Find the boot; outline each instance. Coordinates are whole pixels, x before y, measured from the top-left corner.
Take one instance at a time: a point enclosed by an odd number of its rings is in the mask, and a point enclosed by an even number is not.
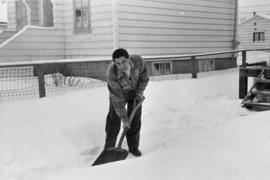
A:
[[[142,155],[141,151],[137,148],[130,148],[129,151],[130,153],[137,157],[138,157]]]

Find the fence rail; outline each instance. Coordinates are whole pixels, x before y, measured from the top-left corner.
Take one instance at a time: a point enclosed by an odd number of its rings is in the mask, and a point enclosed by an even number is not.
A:
[[[53,95],[85,88],[97,87],[105,85],[105,74],[107,67],[111,61],[109,57],[101,57],[97,58],[77,59],[50,60],[42,61],[28,61],[20,62],[0,63],[0,101],[7,100],[14,100],[24,98],[40,98]],[[159,56],[145,56],[143,57],[148,65],[148,68],[152,68],[149,64],[162,61],[174,61],[178,62],[184,60],[188,62],[186,66],[189,68],[182,73],[191,73],[193,78],[197,78],[200,71],[199,68],[199,59],[210,56],[217,57],[221,55],[234,56],[238,53],[242,53],[242,67],[246,67],[246,52],[251,51],[270,51],[269,47],[264,49],[245,49],[230,51],[207,53],[197,54],[181,55]],[[245,87],[241,85],[239,89],[239,94],[245,93]],[[245,85],[246,77],[240,77],[239,82],[240,83]],[[172,74],[180,74],[176,71],[173,71]],[[156,76],[153,80],[158,78]]]

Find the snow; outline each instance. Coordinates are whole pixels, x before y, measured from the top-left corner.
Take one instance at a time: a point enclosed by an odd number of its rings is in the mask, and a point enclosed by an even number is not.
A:
[[[85,180],[126,179],[130,180],[147,179],[163,180],[168,179],[203,180],[239,180],[270,179],[270,123],[269,118],[270,112],[252,112],[242,108],[238,96],[238,68],[220,71],[203,73],[198,74],[199,79],[192,79],[188,76],[172,76],[162,81],[151,81],[145,93],[146,99],[143,108],[141,139],[140,147],[143,153],[142,157],[136,158],[131,155],[124,161],[120,161],[99,166],[91,167],[91,164],[101,152],[104,144],[105,132],[105,120],[108,109],[108,93],[106,87],[91,88],[72,93],[39,99],[24,100],[11,102],[1,102],[0,137],[0,180],[7,180],[72,180],[76,179]],[[123,148],[127,147],[124,141]]]

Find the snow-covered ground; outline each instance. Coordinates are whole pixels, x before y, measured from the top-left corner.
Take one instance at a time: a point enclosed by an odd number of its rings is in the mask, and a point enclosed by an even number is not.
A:
[[[86,180],[123,179],[127,180],[149,179],[220,180],[253,180],[257,179],[264,180],[270,179],[270,112],[251,112],[240,107],[241,100],[238,99],[238,68],[216,72],[200,73],[197,80],[182,75],[175,79],[163,81],[151,81],[145,93],[146,100],[143,106],[143,120],[140,147],[143,153],[142,157],[136,158],[130,155],[127,160],[94,167],[90,165],[101,152],[104,144],[105,133],[104,129],[106,116],[108,108],[108,93],[106,87],[99,87],[52,97],[11,102],[1,102],[0,107],[1,111],[0,128],[0,180],[7,180]],[[122,147],[126,148],[125,142]]]

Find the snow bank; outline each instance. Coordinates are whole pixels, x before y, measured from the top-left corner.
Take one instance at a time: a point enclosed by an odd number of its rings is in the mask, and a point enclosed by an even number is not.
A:
[[[254,113],[241,108],[238,98],[238,69],[205,73],[200,73],[198,79],[180,78],[173,80],[151,82],[145,93],[146,99],[143,110],[143,122],[141,136],[141,148],[144,155],[138,159],[130,155],[127,160],[94,167],[89,166],[102,151],[105,135],[104,128],[106,115],[108,108],[108,95],[106,87],[101,87],[68,94],[40,99],[1,103],[0,136],[0,179],[11,180],[42,179],[46,180],[73,179],[96,179],[100,180],[105,179],[161,179],[217,180],[240,179],[250,180],[259,179],[270,179],[270,132],[269,112]],[[122,145],[126,149],[126,142]]]

